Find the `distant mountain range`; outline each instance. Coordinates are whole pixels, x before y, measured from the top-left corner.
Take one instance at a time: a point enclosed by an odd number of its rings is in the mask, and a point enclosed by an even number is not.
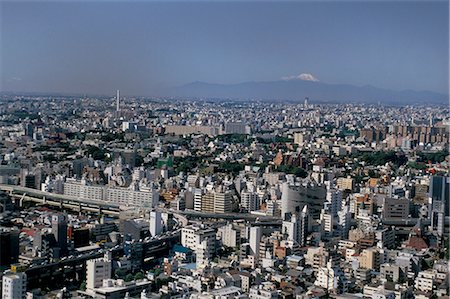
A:
[[[418,103],[427,104],[447,104],[450,96],[430,91],[419,91],[409,90],[397,91],[379,88],[368,85],[364,86],[357,86],[345,84],[331,84],[320,82],[300,80],[282,80],[278,81],[250,82],[245,82],[237,84],[217,84],[202,82],[195,82],[173,88],[169,92],[171,96],[176,96],[200,98],[227,98],[247,100],[253,99],[270,100],[280,100],[303,101],[304,97],[309,97],[312,102],[329,102],[340,103],[344,102],[375,103],[380,102],[386,104],[414,104]]]

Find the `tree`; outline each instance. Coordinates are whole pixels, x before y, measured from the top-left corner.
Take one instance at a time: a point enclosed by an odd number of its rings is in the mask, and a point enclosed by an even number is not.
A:
[[[82,281],[84,282],[81,282],[80,289],[82,291],[86,291],[86,281]]]
[[[117,278],[123,278],[126,274],[125,270],[118,268],[120,269],[116,269],[115,272],[116,279]]]
[[[134,277],[135,280],[140,280],[144,279],[144,274],[141,272],[137,272]]]
[[[85,153],[87,156],[93,156],[91,157],[95,160],[104,160],[108,157],[106,155],[107,151],[99,148],[98,147],[89,145],[86,150]]]
[[[131,274],[127,274],[124,279],[126,281],[124,282],[129,282],[133,280],[134,278],[134,276],[130,273]]]

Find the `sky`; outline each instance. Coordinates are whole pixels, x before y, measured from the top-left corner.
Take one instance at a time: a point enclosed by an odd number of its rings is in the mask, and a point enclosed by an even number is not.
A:
[[[88,93],[114,95],[117,88],[125,95],[160,95],[165,88],[182,85],[195,81],[226,84],[250,81],[310,80],[339,84],[367,85],[396,90],[428,90],[448,94],[449,74],[449,3],[445,1],[276,1],[225,2],[219,1],[185,1],[154,1],[4,1],[0,2],[0,75],[0,91]]]

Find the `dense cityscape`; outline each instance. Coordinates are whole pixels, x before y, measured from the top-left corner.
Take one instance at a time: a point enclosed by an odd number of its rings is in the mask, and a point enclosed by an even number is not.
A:
[[[351,298],[400,299],[407,298],[449,298],[449,159],[448,150],[450,118],[448,106],[431,105],[343,104],[324,104],[308,98],[297,102],[251,100],[123,97],[119,91],[110,96],[48,96],[3,94],[0,98],[0,265],[3,299],[29,298],[252,299]]]

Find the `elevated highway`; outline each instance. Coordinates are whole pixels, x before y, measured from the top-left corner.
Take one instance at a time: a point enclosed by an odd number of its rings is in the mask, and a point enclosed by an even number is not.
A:
[[[102,201],[85,199],[81,199],[71,196],[46,192],[30,188],[20,186],[0,184],[0,190],[7,192],[14,200],[19,201],[19,205],[22,206],[24,201],[34,202],[38,204],[44,204],[77,211],[95,212],[117,217],[119,215],[120,209],[119,205]]]
[[[86,271],[86,261],[102,257],[107,250],[103,251],[97,250],[77,256],[67,258],[62,260],[26,268],[25,272],[27,275],[27,289],[50,287],[51,288],[67,286],[70,282],[79,282],[85,279]],[[141,242],[142,246],[142,254],[139,258],[139,263],[141,263],[143,269],[149,268],[151,264],[145,264],[145,260],[151,257],[150,261],[158,260],[160,258],[168,256],[174,244],[180,242],[180,232],[158,239]],[[116,248],[111,249],[113,257],[119,257],[124,255],[124,246],[121,245]]]

